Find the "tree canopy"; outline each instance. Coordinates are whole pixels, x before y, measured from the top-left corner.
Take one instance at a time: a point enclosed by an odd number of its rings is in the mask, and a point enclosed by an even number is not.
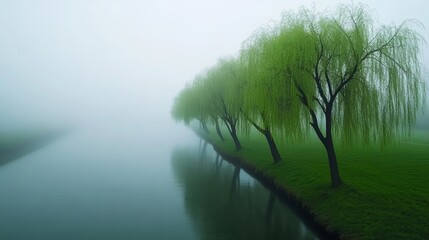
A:
[[[204,97],[207,101],[199,101],[211,106],[198,110],[191,97],[183,97],[185,103],[174,105],[178,109],[195,108],[187,111],[187,116],[204,118],[208,110],[223,120],[234,139],[237,123],[245,129],[253,125],[269,139],[268,134],[272,137],[271,132],[279,133],[284,137],[293,139],[310,136],[305,131],[311,127],[326,149],[330,169],[332,185],[336,187],[342,184],[337,163],[334,145],[334,139],[346,147],[358,142],[368,144],[377,143],[383,146],[400,136],[409,135],[416,120],[416,115],[425,103],[424,69],[420,61],[421,47],[424,40],[417,30],[419,23],[408,19],[399,25],[381,25],[376,22],[368,6],[361,5],[339,5],[335,12],[318,13],[307,9],[283,13],[282,20],[273,25],[261,29],[244,42],[239,57],[221,60],[209,70],[200,82],[203,87],[196,93],[185,88],[182,94]]]

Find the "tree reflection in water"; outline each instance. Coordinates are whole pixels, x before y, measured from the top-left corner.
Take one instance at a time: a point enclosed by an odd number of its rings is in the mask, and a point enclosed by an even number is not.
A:
[[[261,184],[249,176],[238,167],[224,162],[223,158],[207,147],[206,142],[200,150],[183,148],[174,150],[172,154],[172,166],[176,179],[183,191],[185,207],[188,214],[200,239],[318,239],[290,209],[277,199],[276,194],[268,190]]]

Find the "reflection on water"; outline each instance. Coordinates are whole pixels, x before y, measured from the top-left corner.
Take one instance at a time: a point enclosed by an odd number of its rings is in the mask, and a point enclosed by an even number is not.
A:
[[[199,150],[182,148],[176,148],[172,154],[172,165],[176,178],[182,189],[185,201],[186,212],[192,220],[195,230],[201,239],[318,239],[290,209],[277,199],[275,194],[248,175],[238,167],[232,165],[224,160],[209,147],[205,143]]]
[[[134,240],[138,239],[159,240],[182,239],[186,240],[201,239],[315,239],[313,235],[276,197],[243,171],[225,161],[213,151],[210,145],[201,144],[198,151],[198,139],[189,129],[173,126],[160,129],[153,128],[151,124],[137,125],[132,123],[121,125],[102,125],[96,128],[83,129],[66,135],[35,151],[20,151],[24,156],[0,166],[0,240]],[[185,148],[192,147],[192,151]]]

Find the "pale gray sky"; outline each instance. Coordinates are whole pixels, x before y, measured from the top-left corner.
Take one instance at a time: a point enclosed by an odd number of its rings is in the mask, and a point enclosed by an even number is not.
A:
[[[45,121],[49,119],[78,119],[83,115],[109,117],[117,113],[117,109],[126,110],[128,114],[123,117],[134,117],[148,109],[152,111],[151,117],[159,115],[168,116],[171,103],[177,92],[201,70],[214,64],[219,57],[234,54],[239,50],[241,44],[252,32],[272,19],[279,19],[282,11],[296,9],[302,6],[311,7],[315,1],[264,0],[208,1],[186,0],[181,1],[165,0],[158,1],[108,0],[0,0],[0,122],[4,125],[11,122],[17,123],[26,118],[35,121]],[[429,16],[426,11],[429,7],[429,1],[423,0],[395,1],[363,1],[376,11],[381,23],[401,22],[406,19],[414,18],[422,22],[426,28],[422,33],[429,42]],[[349,1],[317,1],[316,6],[319,11],[328,8],[334,9],[337,3]],[[429,62],[427,54],[425,58],[427,66]]]

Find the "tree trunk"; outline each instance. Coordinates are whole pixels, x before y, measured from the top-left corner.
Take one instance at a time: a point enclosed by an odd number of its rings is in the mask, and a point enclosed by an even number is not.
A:
[[[338,187],[342,185],[342,180],[340,175],[336,157],[336,155],[333,142],[332,137],[328,137],[325,142],[324,145],[325,146],[328,157],[329,165],[330,169],[331,183],[334,188]]]
[[[277,163],[281,161],[281,157],[277,147],[270,130],[268,129],[266,129],[263,133],[267,141],[270,148],[270,151],[274,161],[274,163]]]
[[[222,118],[234,142],[236,150],[238,151],[239,150],[242,148],[239,140],[236,133],[236,121],[232,120],[233,119],[228,119],[225,117],[226,118]]]
[[[232,125],[231,128],[231,135],[233,139],[235,146],[235,147],[237,151],[241,149],[242,147],[240,142],[237,136],[236,131],[235,125]]]
[[[247,118],[250,123],[260,132],[264,135],[266,139],[269,146],[272,157],[273,157],[274,163],[277,163],[281,161],[281,157],[273,137],[271,132],[270,128],[264,119],[264,115],[262,113],[261,116],[264,121],[265,128],[260,127],[257,123],[253,121],[249,118]]]
[[[217,119],[213,120],[215,121],[216,129],[217,134],[221,140],[222,141],[224,141],[224,138],[221,132],[218,121]]]
[[[319,101],[319,97],[314,97],[319,104],[325,115],[325,122],[326,132],[325,137],[323,134],[319,126],[318,119],[315,112],[309,104],[307,97],[304,91],[299,84],[295,82],[295,84],[299,92],[300,101],[304,104],[309,111],[311,118],[310,126],[312,126],[321,142],[322,142],[326,150],[328,157],[329,166],[330,168],[331,184],[334,189],[342,185],[342,180],[340,176],[333,142],[332,133],[332,112],[336,96],[341,88],[344,87],[343,82],[340,86],[335,92],[336,93],[329,92],[330,99],[327,99],[324,93],[324,90],[320,83],[320,79],[317,75],[314,80],[316,81],[319,94],[323,101],[323,103]],[[356,72],[356,66],[354,72],[348,77],[349,81],[353,76]],[[326,79],[329,85],[329,82],[328,76]],[[317,67],[316,65],[316,74],[318,74]],[[327,77],[327,72],[325,72],[325,73]]]
[[[334,146],[332,135],[332,105],[328,105],[326,109],[325,117],[326,123],[326,136],[323,142],[324,145],[328,156],[329,165],[330,169],[331,183],[333,188],[336,188],[342,185],[342,180],[340,175],[335,151]]]

